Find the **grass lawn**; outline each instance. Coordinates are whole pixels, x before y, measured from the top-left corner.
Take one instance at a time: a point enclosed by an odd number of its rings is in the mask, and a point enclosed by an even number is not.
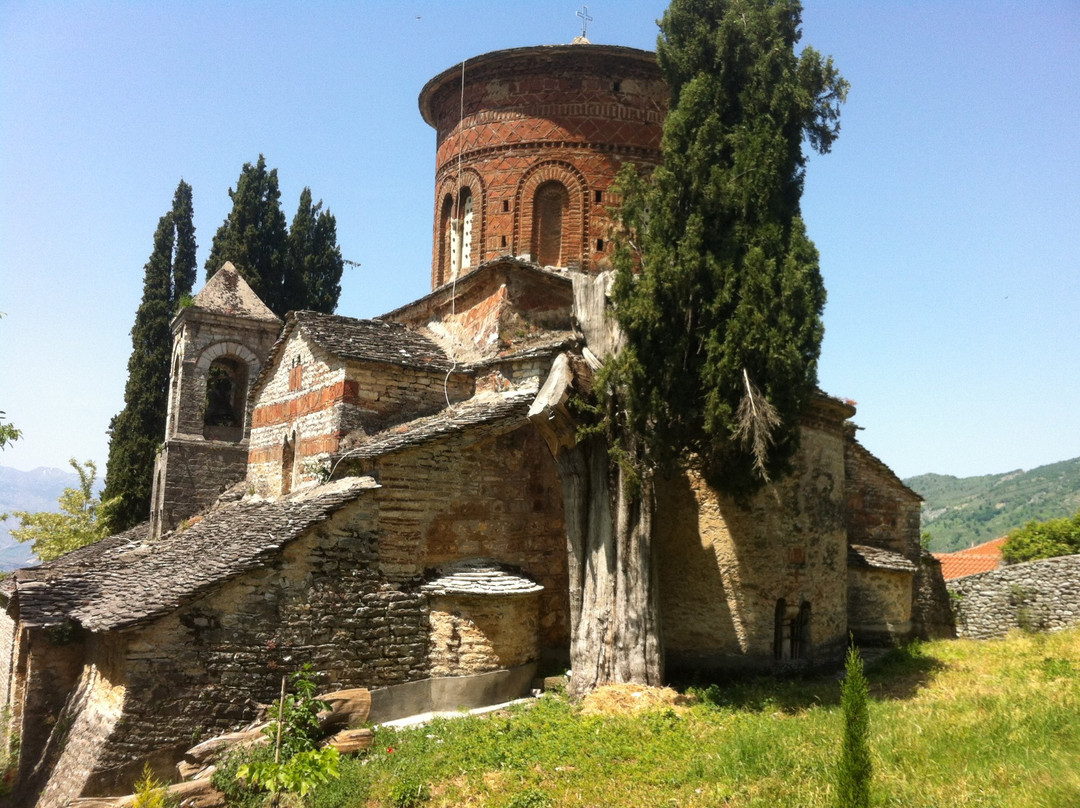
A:
[[[607,808],[739,806],[833,806],[833,769],[841,734],[838,678],[834,676],[794,681],[764,681],[689,690],[693,704],[666,703],[634,714],[619,710],[591,715],[557,695],[483,717],[445,719],[407,730],[379,729],[368,755],[342,760],[342,777],[308,796],[314,808],[477,806],[504,808],[594,806]],[[867,668],[872,698],[870,709],[874,805],[915,807],[992,806],[1019,808],[1080,806],[1080,630],[1047,635],[1016,634],[1006,640],[933,642],[895,650]]]

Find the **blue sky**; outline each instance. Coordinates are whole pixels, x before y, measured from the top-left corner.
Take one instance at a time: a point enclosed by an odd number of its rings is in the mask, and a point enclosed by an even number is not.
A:
[[[19,469],[64,465],[69,457],[106,463],[108,419],[121,409],[132,322],[155,227],[181,177],[192,184],[201,269],[243,163],[263,155],[278,169],[285,215],[291,220],[304,184],[336,215],[343,256],[362,265],[346,271],[338,313],[363,317],[379,315],[429,290],[435,133],[419,118],[415,98],[427,79],[459,61],[494,49],[567,42],[578,32],[577,4],[545,0],[484,2],[53,2],[5,0],[0,5],[0,312],[0,408],[25,434],[0,460]],[[1080,456],[1080,4],[1076,2],[806,0],[803,42],[833,57],[852,87],[834,152],[810,160],[803,209],[829,291],[819,383],[828,393],[857,400],[861,441],[903,477],[930,471],[964,476],[1008,471]],[[652,49],[664,2],[594,0],[589,4],[591,41]]]

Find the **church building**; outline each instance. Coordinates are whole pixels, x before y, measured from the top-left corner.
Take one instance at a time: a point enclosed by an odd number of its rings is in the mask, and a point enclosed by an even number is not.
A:
[[[585,308],[603,304],[609,266],[612,184],[622,163],[657,166],[668,92],[652,52],[583,43],[486,53],[431,78],[419,95],[420,114],[437,132],[430,294],[373,320],[298,311],[279,321],[227,264],[176,317],[167,429],[155,473],[152,511],[144,525],[18,573],[0,583],[0,701],[20,739],[19,788],[44,808],[75,798],[128,793],[146,761],[164,778],[193,741],[241,727],[277,696],[282,674],[311,662],[325,689],[372,688],[372,720],[494,703],[527,694],[539,673],[565,672],[573,628],[562,483],[532,405],[558,357],[604,356],[603,340],[589,331]],[[656,544],[664,650],[672,672],[783,671],[837,662],[852,631],[859,641],[888,643],[945,630],[935,609],[940,570],[919,548],[919,497],[855,439],[854,406],[821,393],[804,414],[794,472],[742,505],[716,493],[692,469],[658,482]]]

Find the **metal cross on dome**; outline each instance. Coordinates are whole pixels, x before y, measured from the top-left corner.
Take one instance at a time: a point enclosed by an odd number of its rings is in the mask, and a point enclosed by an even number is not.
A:
[[[582,11],[576,12],[576,16],[582,19],[582,37],[586,39],[587,33],[587,26],[589,22],[594,21],[594,18],[588,14],[588,7],[583,5]]]

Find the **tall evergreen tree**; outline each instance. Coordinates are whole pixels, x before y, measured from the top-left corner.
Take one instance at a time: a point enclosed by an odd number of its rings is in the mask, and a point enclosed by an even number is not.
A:
[[[293,308],[303,308],[332,314],[336,307],[340,292],[340,284],[344,263],[336,238],[336,218],[328,211],[322,210],[322,201],[312,204],[311,190],[306,187],[302,191],[298,209],[289,230],[289,256],[290,274],[299,289],[295,293],[303,302]]]
[[[653,465],[695,452],[710,483],[737,495],[747,494],[785,469],[798,444],[798,418],[815,390],[825,294],[815,250],[799,214],[805,167],[804,140],[821,153],[828,152],[839,130],[839,109],[848,88],[830,61],[808,46],[797,56],[802,7],[796,0],[673,0],[662,20],[657,56],[672,93],[662,144],[664,160],[647,185],[630,181],[624,223],[633,236],[623,240],[614,295],[618,319],[629,343],[611,370],[611,384],[625,399],[621,408]]]
[[[264,303],[279,316],[283,315],[285,266],[287,251],[287,231],[286,220],[280,206],[277,169],[267,170],[265,158],[261,153],[256,164],[244,163],[235,189],[228,189],[234,206],[215,234],[205,268],[208,281],[227,262],[232,262],[238,271]]]
[[[215,235],[205,268],[209,280],[227,260],[232,262],[254,291],[271,310],[282,317],[290,310],[311,309],[331,313],[337,306],[343,262],[336,240],[336,221],[329,211],[321,211],[322,203],[312,205],[310,189],[304,188],[292,229],[287,229],[285,217],[281,209],[277,169],[267,170],[264,156],[260,155],[256,164],[245,163],[235,189],[228,190],[234,206]]]
[[[798,213],[804,172],[803,140],[827,152],[838,132],[838,109],[848,87],[830,63],[809,47],[796,56],[801,8],[797,0],[673,0],[660,23],[658,61],[672,92],[662,143],[663,163],[647,179],[627,170],[620,176],[622,234],[616,240],[614,306],[623,341],[591,386],[599,401],[575,399],[577,413],[599,415],[589,429],[576,428],[574,445],[555,454],[564,492],[571,585],[571,692],[578,696],[605,682],[661,683],[663,650],[653,547],[654,479],[657,470],[687,461],[699,463],[709,483],[736,496],[746,495],[784,468],[798,444],[797,418],[814,391],[824,295],[816,253]],[[537,403],[560,400],[574,375],[556,366]]]
[[[160,218],[155,234],[153,251],[144,269],[143,296],[131,331],[132,346],[124,397],[124,408],[110,423],[110,444],[103,501],[119,498],[119,503],[108,512],[108,525],[114,531],[123,530],[149,518],[153,470],[157,449],[164,437],[172,342],[170,324],[181,298],[191,293],[196,271],[194,227],[192,221],[192,187],[181,180],[175,192],[172,209]]]

